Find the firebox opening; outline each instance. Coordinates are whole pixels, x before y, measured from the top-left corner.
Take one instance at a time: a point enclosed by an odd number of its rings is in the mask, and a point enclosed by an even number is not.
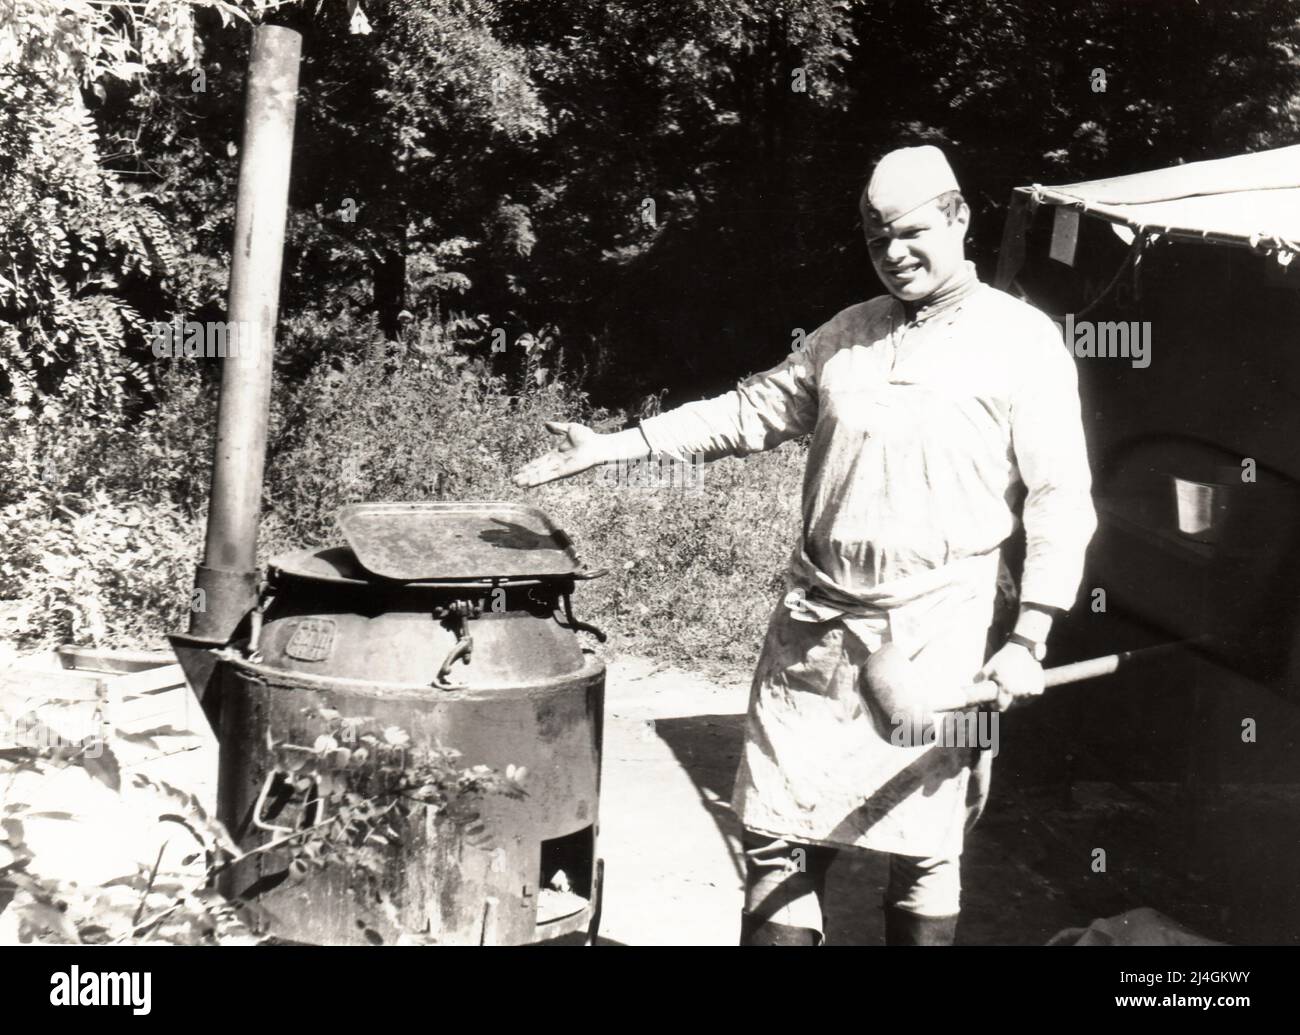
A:
[[[588,826],[568,835],[541,842],[540,871],[537,923],[543,923],[569,915],[587,906],[592,896],[594,865],[595,827]]]
[[[268,777],[261,795],[253,810],[252,823],[258,828],[280,834],[308,829],[323,820],[320,794],[317,782],[308,776],[296,778],[276,769]]]

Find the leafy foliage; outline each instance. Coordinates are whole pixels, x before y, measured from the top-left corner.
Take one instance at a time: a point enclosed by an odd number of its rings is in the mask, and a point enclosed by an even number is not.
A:
[[[9,101],[0,115],[0,342],[0,385],[14,402],[13,416],[20,420],[44,414],[57,422],[68,409],[91,419],[121,421],[136,398],[153,387],[139,347],[146,317],[166,319],[177,300],[170,279],[180,265],[177,246],[150,192],[127,184],[100,164],[101,132],[83,97],[83,87],[102,101],[107,95],[105,81],[130,82],[158,62],[193,67],[199,54],[192,17],[196,5],[216,8],[224,19],[246,16],[238,6],[218,0],[197,5],[173,0],[150,4],[147,11],[130,4],[4,0],[0,5],[0,86]],[[147,299],[149,312],[142,314],[133,298]]]
[[[203,525],[187,520],[177,507],[154,500],[146,504],[116,501],[102,488],[88,497],[63,494],[56,498],[35,494],[0,510],[0,592],[25,599],[28,615],[21,634],[26,645],[72,643],[88,645],[161,644],[163,632],[183,628]]]
[[[406,340],[398,345],[387,344],[373,322],[344,317],[325,328],[296,325],[290,351],[313,353],[320,335],[362,344],[361,355],[326,354],[293,394],[281,393],[275,416],[267,494],[275,519],[269,536],[282,548],[305,542],[329,542],[336,536],[332,515],[341,504],[371,499],[416,500],[498,498],[519,496],[509,476],[544,444],[544,419],[595,417],[549,351],[543,334],[523,335],[508,347],[519,355],[523,375],[515,388],[490,369],[490,347],[477,320],[412,323]]]
[[[19,631],[24,646],[51,645],[67,642],[105,646],[165,646],[164,634],[184,626],[205,511],[215,399],[196,369],[182,365],[162,368],[156,376],[165,401],[126,427],[98,423],[73,414],[55,422],[48,412],[26,420],[0,413],[0,597],[23,599],[28,617]]]
[[[0,304],[0,376],[20,418],[44,414],[57,421],[69,405],[89,417],[120,416],[133,394],[152,387],[146,369],[128,353],[128,335],[141,329],[141,316],[118,289],[132,279],[149,282],[155,269],[165,270],[174,253],[166,230],[156,213],[128,204],[124,190],[104,174],[97,164],[97,129],[92,117],[48,85],[31,72],[10,76],[9,90],[23,103],[9,108],[1,130],[12,165],[0,196]]]
[[[0,941],[25,943],[96,944],[155,941],[179,944],[237,944],[257,941],[244,926],[235,908],[211,887],[212,865],[192,865],[200,859],[223,859],[236,848],[220,824],[209,816],[194,795],[137,773],[124,788],[114,750],[114,733],[67,741],[28,715],[17,714],[12,698],[0,697]],[[91,816],[114,823],[119,840],[114,848],[134,855],[134,864],[109,879],[87,882],[85,840],[103,835],[85,826]],[[164,856],[176,833],[177,843],[193,845],[190,857]],[[59,837],[50,837],[50,827],[58,828]]]
[[[393,869],[407,864],[401,853],[403,844],[423,845],[427,830],[438,829],[438,836],[466,836],[470,843],[487,846],[492,836],[481,821],[480,802],[485,795],[498,794],[513,798],[525,798],[526,768],[510,766],[503,775],[487,766],[460,767],[458,751],[414,743],[404,730],[364,717],[344,717],[332,710],[317,710],[309,718],[325,726],[310,749],[281,741],[274,746],[277,768],[290,776],[312,814],[326,817],[254,851],[283,852],[292,876],[301,881],[332,866],[345,871],[368,937],[373,941],[382,940],[379,929],[395,926],[404,942],[422,942],[428,938],[404,927],[398,910],[388,893]]]
[[[385,868],[403,864],[402,848],[436,817],[443,836],[481,837],[480,802],[488,794],[524,797],[526,770],[509,767],[504,774],[485,766],[458,767],[456,752],[413,743],[405,730],[331,712],[313,715],[326,729],[309,752],[274,744],[284,770],[311,787],[313,807],[325,809],[328,818],[245,852],[193,794],[137,770],[124,785],[114,750],[118,732],[66,741],[0,693],[0,940],[73,944],[160,942],[179,944],[250,944],[275,935],[252,935],[244,911],[257,900],[227,900],[216,890],[221,874],[234,863],[262,854],[281,853],[295,879],[332,867],[344,868],[357,891],[357,911],[377,927],[379,916],[402,930],[396,908],[385,892]],[[123,831],[136,859],[131,871],[97,884],[84,879],[83,853],[67,850],[93,834],[81,825],[85,809],[109,816]],[[36,836],[38,826],[59,825],[72,840]],[[404,932],[404,941],[426,940],[415,932]]]
[[[552,324],[569,366],[585,365],[600,399],[625,406],[667,385],[674,400],[779,359],[794,327],[808,328],[865,292],[866,259],[854,221],[854,197],[874,157],[900,143],[926,139],[950,145],[975,212],[973,254],[987,267],[998,243],[1001,206],[1012,185],[1129,171],[1136,155],[1151,167],[1291,141],[1300,115],[1300,25],[1288,0],[1205,5],[1186,0],[1137,5],[1109,0],[953,4],[943,0],[769,0],[626,3],[373,0],[360,20],[355,2],[302,6],[297,21],[306,33],[283,313],[334,318],[344,307],[376,316],[387,339],[400,338],[407,314],[445,320],[454,308],[485,314],[514,340],[530,328]],[[222,303],[248,35],[221,24],[264,4],[72,4],[3,0],[12,27],[0,36],[0,65],[22,102],[6,112],[0,158],[20,186],[11,212],[0,208],[1,275],[10,283],[1,373],[19,397],[52,392],[111,413],[148,388],[148,370],[132,352],[136,323]],[[95,93],[94,126],[67,88],[70,83]],[[1106,92],[1092,89],[1095,68],[1107,73]]]

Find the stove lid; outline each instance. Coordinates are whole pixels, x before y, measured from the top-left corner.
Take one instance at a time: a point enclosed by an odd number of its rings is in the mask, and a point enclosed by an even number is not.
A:
[[[359,564],[370,574],[392,580],[432,582],[509,578],[580,576],[584,568],[569,538],[539,508],[497,501],[479,502],[362,503],[342,507],[335,517]]]
[[[270,559],[269,566],[273,577],[277,573],[312,582],[337,583],[364,586],[372,584],[372,576],[360,566],[351,550],[345,546],[314,550],[308,549],[278,555]]]

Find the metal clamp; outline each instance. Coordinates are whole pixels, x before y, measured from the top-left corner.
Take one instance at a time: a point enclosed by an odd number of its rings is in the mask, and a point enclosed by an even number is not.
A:
[[[447,607],[434,610],[435,617],[451,618],[457,622],[457,641],[443,662],[433,680],[433,686],[442,689],[456,689],[461,688],[449,679],[452,666],[460,659],[467,665],[472,657],[473,647],[473,640],[469,630],[469,620],[482,614],[482,602],[475,600],[457,600]]]
[[[245,652],[247,660],[254,664],[260,664],[264,659],[260,649],[260,637],[262,632],[265,614],[275,599],[266,580],[262,580],[258,585],[257,604],[250,613],[250,634],[248,644]]]

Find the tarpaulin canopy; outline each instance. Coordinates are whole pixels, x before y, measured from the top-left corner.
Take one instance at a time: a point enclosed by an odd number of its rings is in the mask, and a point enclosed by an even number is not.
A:
[[[1003,266],[1017,266],[1025,221],[1037,205],[1065,206],[1128,228],[1141,236],[1156,234],[1179,239],[1246,246],[1276,256],[1284,265],[1300,252],[1300,145],[1109,178],[1057,186],[1034,185],[1017,189],[1004,240]]]

